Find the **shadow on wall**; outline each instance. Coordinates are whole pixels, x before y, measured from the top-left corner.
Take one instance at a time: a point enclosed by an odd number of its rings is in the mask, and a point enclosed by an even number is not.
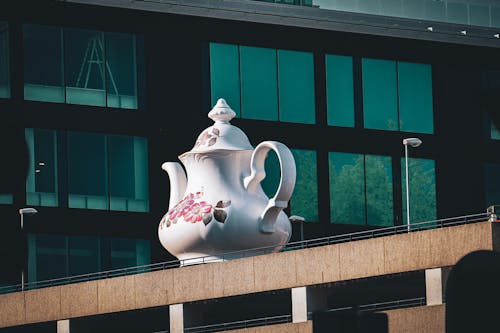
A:
[[[482,250],[473,252],[460,259],[452,269],[447,281],[446,296],[446,333],[471,332],[500,332],[500,323],[498,319],[500,314],[500,252]]]

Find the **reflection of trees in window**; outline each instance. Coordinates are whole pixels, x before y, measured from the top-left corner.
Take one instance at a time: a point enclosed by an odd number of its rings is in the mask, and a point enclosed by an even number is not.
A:
[[[410,212],[411,224],[426,221],[431,221],[436,219],[436,200],[435,177],[435,165],[433,160],[425,159],[408,158],[409,163],[408,167],[409,171],[410,195]],[[401,159],[401,166],[402,171],[403,219],[405,225],[406,223],[406,185],[405,160]]]
[[[290,203],[291,214],[302,216],[308,221],[318,221],[318,204],[317,173],[316,152],[308,150],[292,150],[295,160],[297,172],[296,184]]]
[[[393,224],[392,183],[391,157],[370,155],[364,155],[345,153],[330,153],[330,184],[331,206],[331,223],[365,224],[385,226]]]

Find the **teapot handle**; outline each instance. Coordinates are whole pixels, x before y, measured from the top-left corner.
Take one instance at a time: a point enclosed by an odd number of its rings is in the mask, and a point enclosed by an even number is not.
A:
[[[259,185],[266,175],[264,164],[268,154],[271,149],[275,151],[279,159],[281,176],[278,188],[276,194],[269,200],[267,205],[260,217],[260,231],[266,233],[272,233],[276,230],[274,226],[279,213],[286,207],[294,189],[296,178],[296,172],[295,161],[291,152],[284,144],[274,141],[264,141],[257,146],[254,151],[251,158],[251,172],[250,176],[244,178],[244,186],[247,191],[253,193],[256,191]]]

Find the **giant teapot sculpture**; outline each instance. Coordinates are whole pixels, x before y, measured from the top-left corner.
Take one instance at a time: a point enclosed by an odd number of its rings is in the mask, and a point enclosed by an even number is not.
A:
[[[213,260],[228,259],[226,254],[223,259],[221,254],[246,249],[267,247],[277,252],[289,239],[291,234],[291,225],[286,215],[282,210],[286,207],[295,186],[296,172],[295,161],[289,149],[281,143],[273,141],[262,142],[253,149],[246,135],[238,128],[228,122],[236,115],[224,99],[220,99],[208,115],[215,123],[200,134],[192,150],[179,156],[180,161],[184,164],[188,177],[178,162],[166,162],[161,166],[169,174],[171,191],[168,211],[161,220],[158,231],[160,242],[169,252],[181,260],[210,256]],[[276,194],[271,198],[267,197],[260,184],[265,177],[264,162],[270,150],[276,151],[280,164],[281,178]]]

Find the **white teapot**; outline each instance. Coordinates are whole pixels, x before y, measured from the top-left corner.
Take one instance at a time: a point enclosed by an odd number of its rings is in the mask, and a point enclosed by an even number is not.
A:
[[[240,250],[263,247],[270,247],[272,251],[279,251],[291,237],[291,225],[286,215],[282,210],[286,207],[295,186],[296,170],[294,158],[289,149],[281,143],[273,141],[262,142],[254,150],[244,132],[228,122],[236,115],[224,99],[220,99],[208,115],[215,123],[200,134],[193,148],[179,157],[187,172],[187,176],[180,164],[176,162],[165,162],[161,167],[169,174],[171,191],[168,211],[161,220],[158,230],[158,236],[163,247],[180,260],[185,260],[207,256],[217,260],[228,259],[226,254],[223,259],[221,254]],[[275,151],[280,163],[281,178],[277,192],[271,199],[266,196],[260,184],[265,177],[264,163],[268,153],[271,149]]]

